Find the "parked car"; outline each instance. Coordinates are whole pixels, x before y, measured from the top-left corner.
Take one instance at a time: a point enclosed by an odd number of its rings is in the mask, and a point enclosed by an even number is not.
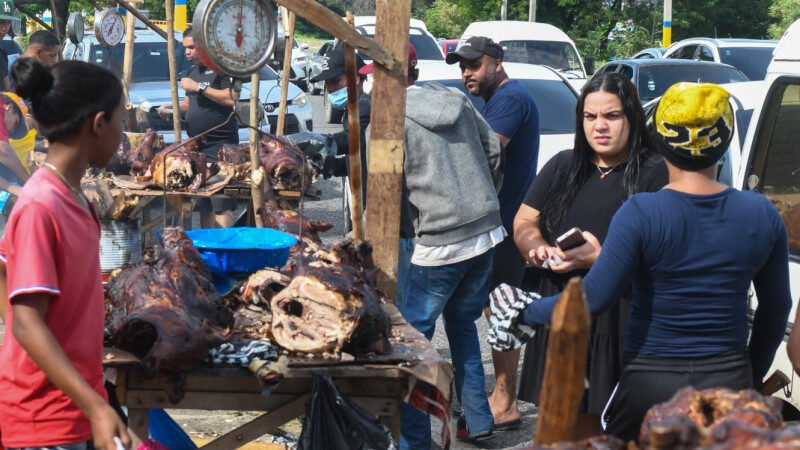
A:
[[[772,59],[773,51],[777,44],[777,40],[728,39],[691,38],[682,40],[673,44],[668,48],[663,57],[671,59],[683,59],[707,61],[729,64],[739,69],[751,80],[763,80],[766,75],[767,68]]]
[[[792,389],[790,382],[795,376],[794,369],[787,355],[785,345],[792,327],[800,324],[793,323],[800,296],[800,219],[800,154],[800,72],[800,21],[796,21],[786,32],[774,50],[774,57],[767,69],[760,100],[754,110],[743,146],[742,161],[734,182],[736,188],[758,192],[769,198],[782,217],[788,233],[789,261],[788,267],[791,291],[794,302],[785,333],[784,342],[778,349],[770,371],[778,370],[786,375],[787,386],[772,394],[793,406],[784,405],[784,419],[789,420],[800,420],[800,391]],[[754,295],[750,295],[753,306],[759,301]],[[750,307],[748,316],[752,319],[755,307]]]
[[[317,95],[321,93],[324,88],[324,82],[314,83],[310,80],[322,72],[322,68],[325,56],[334,48],[335,41],[330,40],[323,43],[319,50],[310,56],[307,61],[306,79],[307,87],[307,92],[313,95]]]
[[[306,91],[308,90],[307,80],[308,78],[307,72],[308,68],[307,64],[308,58],[306,51],[310,47],[306,44],[298,44],[297,39],[293,40],[291,59],[290,81],[302,89]],[[282,55],[280,55],[282,62]]]
[[[164,39],[151,30],[137,30],[133,53],[133,70],[129,94],[130,103],[141,111],[139,123],[142,128],[150,127],[159,132],[167,143],[174,142],[174,135],[171,120],[165,120],[158,115],[156,108],[161,105],[171,103],[171,95],[167,57],[167,45]],[[124,45],[120,44],[110,49],[98,43],[93,33],[86,33],[83,42],[76,46],[71,43],[64,48],[63,55],[64,59],[75,59],[93,63],[107,68],[118,74],[122,73]],[[277,115],[280,93],[277,73],[269,67],[264,67],[260,72],[259,99],[264,108],[265,117],[258,126],[263,130],[273,132],[277,123]],[[288,92],[288,100],[285,130],[286,134],[312,130],[312,108],[305,93],[290,82]],[[243,86],[240,100],[237,106],[240,118],[247,122],[249,118],[249,108],[250,86],[248,77]],[[176,33],[176,46],[177,68],[180,75],[185,75],[191,66],[185,57],[180,34]],[[242,123],[239,129],[239,141],[244,143],[249,141],[249,129]],[[182,128],[182,139],[187,137],[185,124]],[[179,89],[179,96],[183,97],[186,93]]]
[[[459,39],[438,39],[437,42],[440,45],[445,56],[449,53],[455,51],[459,42]]]
[[[503,62],[510,62],[546,65],[558,71],[566,78],[574,81],[570,81],[576,89],[580,89],[587,79],[587,72],[591,73],[591,68],[587,70],[575,44],[566,33],[554,26],[546,23],[518,21],[488,21],[471,23],[460,37],[459,47],[471,37],[476,36],[484,36],[490,38],[503,47],[505,53]]]
[[[735,123],[733,139],[720,164],[717,180],[729,186],[733,185],[734,179],[741,165],[742,149],[755,107],[763,100],[763,81],[750,81],[719,85],[731,94],[730,102],[733,112]],[[647,123],[651,123],[659,97],[644,105],[645,114]]]
[[[707,82],[721,84],[748,81],[747,77],[740,71],[734,67],[724,64],[710,62],[668,59],[631,59],[612,61],[600,68],[597,73],[610,72],[618,72],[629,78],[636,85],[640,100],[644,104],[660,96],[672,85],[680,81]]]
[[[646,48],[637,53],[630,58],[633,59],[657,59],[662,58],[667,49],[665,48]]]

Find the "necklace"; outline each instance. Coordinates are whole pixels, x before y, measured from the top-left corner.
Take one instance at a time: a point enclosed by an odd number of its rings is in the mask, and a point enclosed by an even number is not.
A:
[[[609,174],[617,167],[620,165],[618,164],[604,168],[597,164],[595,164],[600,174],[600,179],[602,180],[603,179]]]
[[[43,165],[45,166],[57,175],[66,186],[81,203],[81,206],[88,206],[87,202],[83,195],[81,191],[73,187],[63,175],[55,166],[48,162],[45,162]]]

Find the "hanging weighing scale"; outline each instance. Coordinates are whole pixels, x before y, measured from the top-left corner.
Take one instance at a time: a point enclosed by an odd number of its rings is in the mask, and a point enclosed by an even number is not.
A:
[[[263,67],[272,56],[276,46],[278,25],[275,11],[266,0],[203,0],[198,4],[193,20],[193,29],[200,32],[194,35],[196,47],[200,50],[200,57],[206,67],[235,78],[242,78],[255,73]]]
[[[121,42],[125,32],[125,26],[122,18],[115,9],[108,8],[100,12],[97,17],[94,28],[96,38],[100,44],[108,48],[116,46]]]

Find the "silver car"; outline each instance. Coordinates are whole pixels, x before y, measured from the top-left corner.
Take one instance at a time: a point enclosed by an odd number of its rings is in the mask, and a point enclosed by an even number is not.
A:
[[[171,103],[171,96],[167,58],[167,45],[164,39],[151,30],[136,30],[136,39],[134,44],[133,71],[129,95],[131,104],[142,112],[136,117],[142,117],[141,121],[137,120],[142,128],[151,127],[163,136],[166,143],[174,142],[174,134],[171,120],[162,119],[156,110],[158,106]],[[124,42],[110,49],[99,44],[92,33],[86,33],[83,42],[77,46],[71,43],[64,48],[63,55],[65,59],[74,59],[94,63],[121,74],[124,50]],[[278,107],[280,98],[280,87],[277,73],[267,66],[261,70],[261,80],[259,88],[259,101],[263,105],[265,118],[260,121],[259,128],[264,131],[274,132],[277,124]],[[284,133],[289,134],[306,131],[313,131],[312,108],[306,94],[291,82],[288,89],[288,103]],[[243,85],[240,102],[237,108],[240,118],[246,122],[249,118],[250,83],[248,78]],[[180,43],[182,36],[176,32],[177,49],[176,53],[179,76],[187,74],[191,66],[184,56],[183,48]],[[249,130],[243,122],[239,129],[239,140],[243,143],[249,142]],[[182,129],[182,138],[187,138],[185,123]],[[185,96],[185,92],[179,88],[179,98]]]

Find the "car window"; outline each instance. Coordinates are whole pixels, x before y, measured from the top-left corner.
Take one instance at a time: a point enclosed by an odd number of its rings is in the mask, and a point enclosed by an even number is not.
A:
[[[697,45],[687,45],[680,48],[669,56],[668,58],[673,59],[693,59],[695,53],[697,49]]]
[[[769,46],[767,47],[742,47],[720,48],[720,58],[721,62],[731,65],[739,69],[751,80],[761,80],[765,79],[767,69],[772,59],[774,47]]]
[[[651,54],[647,52],[643,53],[641,53],[636,55],[634,58],[635,59],[654,59],[654,56]]]
[[[620,65],[620,69],[619,72],[627,78],[631,80],[633,79],[634,72],[633,67],[632,67],[628,65]]]
[[[328,51],[331,45],[329,42],[325,42],[317,52],[317,55],[322,56],[324,56]]]
[[[447,53],[455,52],[458,42],[453,42],[451,43],[447,43],[446,46]]]
[[[599,72],[616,72],[618,67],[620,67],[616,64],[610,64],[606,66]]]
[[[539,110],[540,128],[541,134],[561,134],[574,133],[575,119],[575,113],[577,98],[575,94],[562,80],[533,80],[516,78],[515,80],[525,87],[534,99]],[[467,95],[478,111],[482,111],[485,103],[481,97],[469,95],[460,79],[454,80],[438,80],[434,81],[449,87],[455,87]],[[426,82],[417,82],[418,86]]]
[[[418,28],[411,28],[409,31],[409,40],[414,47],[419,60],[444,60],[444,57],[437,42],[422,30]],[[370,38],[374,38],[374,27],[357,27],[356,30]],[[365,54],[361,54],[366,63],[371,61]]]
[[[701,60],[705,61],[714,62],[714,55],[712,49],[707,46],[700,46],[700,51],[698,59]]]
[[[131,79],[132,83],[143,82],[169,81],[169,68],[167,58],[167,43],[163,42],[135,42],[133,53],[133,71]],[[121,76],[124,56],[124,44],[109,48],[94,43],[90,48],[89,61],[106,68]],[[185,56],[182,44],[176,43],[176,55],[179,73],[188,71],[191,66]]]
[[[753,147],[755,151],[752,174],[747,181],[749,188],[766,195],[777,208],[786,226],[789,238],[789,254],[794,258],[800,257],[800,154],[797,150],[797,142],[800,142],[800,129],[797,125],[800,121],[800,81],[795,81],[780,85],[773,91],[764,115],[767,119],[755,139]]]
[[[715,65],[694,65],[654,66],[641,66],[639,70],[637,86],[640,98],[643,102],[659,97],[672,85],[679,82],[705,82],[719,84],[747,81],[747,79],[741,72],[734,68]]]
[[[531,64],[547,65],[559,71],[578,71],[582,73],[582,69],[579,58],[574,48],[568,42],[552,41],[508,40],[498,42],[504,49],[504,61]]]

